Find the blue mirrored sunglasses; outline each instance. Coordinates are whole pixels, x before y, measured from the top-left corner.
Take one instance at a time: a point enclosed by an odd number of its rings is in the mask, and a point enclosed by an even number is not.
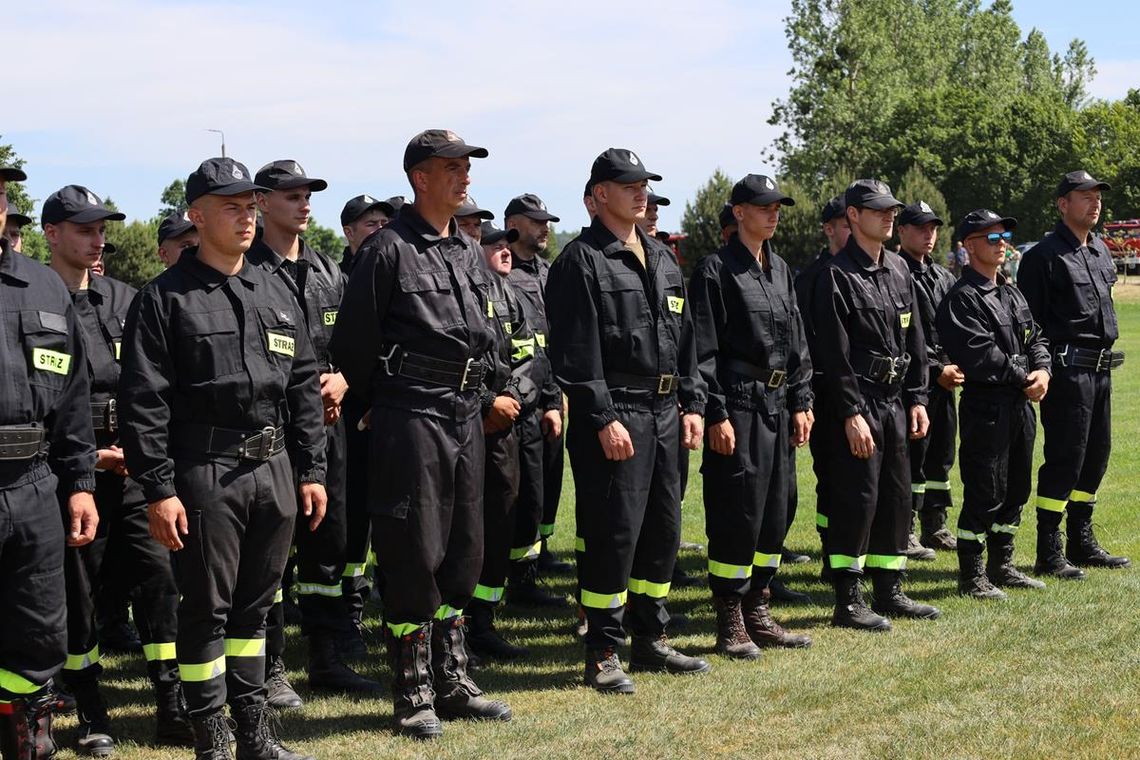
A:
[[[991,244],[996,244],[1001,241],[1010,242],[1013,237],[1013,232],[1009,231],[1006,231],[1001,233],[990,233],[984,236],[987,241]],[[975,236],[979,238],[983,236]]]

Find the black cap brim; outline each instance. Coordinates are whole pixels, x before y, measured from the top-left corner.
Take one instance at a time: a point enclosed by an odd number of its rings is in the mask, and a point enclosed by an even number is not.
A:
[[[1012,231],[1016,229],[1018,223],[1016,218],[1010,217],[1001,217],[1001,218],[990,220],[985,220],[984,224],[959,225],[955,232],[955,237],[962,240],[983,230],[999,225],[1004,226],[1007,231]]]
[[[649,193],[648,203],[660,206],[667,206],[672,204],[668,197],[658,195],[654,193]]]
[[[0,170],[0,179],[5,181],[22,182],[27,180],[27,176],[25,172],[20,169],[12,167],[2,167]]]
[[[653,174],[645,170],[636,170],[623,173],[614,177],[600,178],[594,182],[610,181],[622,184],[626,184],[648,180],[657,182],[663,179],[660,175]]]
[[[906,206],[902,202],[890,195],[880,195],[878,196],[872,196],[860,200],[857,206],[874,210],[885,210],[891,208],[903,208]]]
[[[933,213],[923,213],[910,218],[905,219],[900,218],[897,223],[901,226],[906,225],[913,225],[918,226],[927,224],[933,222],[938,226],[944,226],[944,221]]]
[[[755,195],[749,198],[735,201],[733,205],[744,203],[752,205],[763,206],[778,202],[782,205],[791,206],[795,206],[795,200],[791,197],[777,191]]]
[[[272,190],[283,190],[294,189],[300,187],[308,187],[314,192],[319,192],[327,189],[328,184],[324,179],[314,178],[300,177],[288,180],[279,183],[275,188],[269,188]]]
[[[23,214],[16,212],[7,212],[7,225],[18,228],[29,225],[32,221],[31,218]]]
[[[109,209],[91,208],[80,212],[59,221],[65,221],[77,224],[87,224],[99,221],[125,221],[125,214],[108,210]]]
[[[1069,188],[1066,192],[1081,191],[1093,189],[1107,190],[1111,190],[1111,185],[1106,182],[1096,180],[1092,180]]]
[[[559,222],[561,218],[544,211],[525,211],[523,212],[519,212],[519,215],[524,216],[533,220],[543,222]]]
[[[484,234],[480,241],[481,245],[491,245],[499,242],[505,238],[509,244],[517,241],[519,237],[519,231],[513,228],[506,230],[499,230],[488,235]]]
[[[182,224],[168,229],[160,236],[158,241],[160,245],[168,240],[177,238],[195,229],[195,225],[191,222],[185,220]]]
[[[256,192],[272,192],[271,188],[266,187],[259,185],[247,180],[243,180],[220,187],[201,194],[202,196],[207,195],[215,195],[228,197],[246,194]]]
[[[451,158],[461,158],[465,157],[482,158],[487,158],[489,154],[488,150],[482,147],[474,146],[463,143],[443,146],[434,152],[434,157]]]

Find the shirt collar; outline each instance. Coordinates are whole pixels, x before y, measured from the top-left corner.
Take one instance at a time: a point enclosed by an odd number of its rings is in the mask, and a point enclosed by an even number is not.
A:
[[[880,258],[877,264],[861,247],[857,242],[855,236],[851,234],[843,250],[846,251],[851,258],[864,272],[873,273],[884,268],[883,263],[884,250],[880,249]]]
[[[454,217],[449,222],[447,235],[441,236],[415,209],[411,204],[406,204],[401,210],[398,219],[408,226],[414,233],[430,244],[438,243],[444,240],[459,238],[459,229]]]
[[[967,282],[982,292],[989,292],[996,289],[997,285],[1004,284],[1004,279],[999,272],[999,282],[996,284],[980,273],[971,266],[964,267],[962,276]]]
[[[601,220],[599,216],[595,216],[589,228],[600,245],[603,254],[611,257],[615,257],[629,251],[624,242],[619,240]],[[639,227],[635,226],[634,230],[640,241],[646,256],[646,262],[648,265],[649,257],[657,252],[649,238]]]
[[[225,283],[228,277],[219,271],[199,260],[197,256],[199,247],[195,246],[184,250],[175,266],[183,269],[202,284],[208,290],[212,290]],[[243,256],[242,266],[235,276],[251,287],[256,286],[256,277],[254,273],[254,265]]]
[[[924,256],[922,260],[917,260],[900,247],[899,254],[905,261],[911,272],[921,275],[925,273],[930,267],[932,261],[928,256]]]
[[[749,274],[758,279],[764,275],[764,269],[750,250],[744,246],[738,235],[733,235],[726,246],[727,252],[747,266]],[[772,268],[772,248],[769,241],[764,241],[762,245],[763,254],[769,270]]]

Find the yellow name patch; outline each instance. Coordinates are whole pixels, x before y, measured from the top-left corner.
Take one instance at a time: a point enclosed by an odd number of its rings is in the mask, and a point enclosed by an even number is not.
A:
[[[338,312],[337,310],[328,310],[323,313],[323,324],[326,326],[334,326],[337,320]]]
[[[277,333],[267,332],[268,345],[269,351],[292,357],[294,356],[295,346],[295,339],[289,336]]]
[[[670,311],[678,314],[682,313],[685,299],[681,297],[671,296],[667,296],[667,306]]]
[[[900,314],[900,323],[903,328],[909,328],[911,322],[912,312],[904,312]]]
[[[535,338],[537,343],[540,347],[545,348],[546,346],[546,337],[544,333],[535,333]]]
[[[71,355],[42,348],[33,348],[32,355],[33,367],[36,369],[62,375],[68,374],[71,360]]]
[[[121,349],[122,345],[121,341],[113,341],[114,351],[114,356],[116,360],[121,360]]]
[[[489,300],[487,303],[487,309],[486,313],[488,318],[494,318],[494,309],[493,302]]]

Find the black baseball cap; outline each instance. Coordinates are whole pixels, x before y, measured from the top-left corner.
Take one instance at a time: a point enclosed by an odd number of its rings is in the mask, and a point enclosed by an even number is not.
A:
[[[407,199],[402,195],[390,196],[386,201],[391,207],[394,214],[400,211],[401,208],[408,203]]]
[[[251,178],[248,169],[241,163],[229,158],[216,158],[204,160],[195,171],[188,176],[186,183],[186,202],[191,204],[200,197],[207,195],[233,196],[258,191],[267,191],[272,189],[255,183]]]
[[[660,206],[667,206],[671,204],[670,198],[659,195],[653,192],[650,192],[648,198],[648,204]]]
[[[86,224],[102,220],[121,221],[125,220],[125,215],[107,208],[99,197],[85,187],[77,185],[68,185],[53,193],[45,200],[41,214],[41,225],[56,224],[67,221],[79,224]]]
[[[621,183],[630,183],[645,180],[661,181],[662,177],[647,170],[637,155],[628,149],[618,148],[610,148],[596,158],[591,168],[590,179],[590,185],[605,181],[613,181]]]
[[[659,230],[655,236],[660,242],[668,243],[672,234],[666,231]]]
[[[592,196],[592,190],[594,186],[595,182],[591,179],[586,182],[584,190],[583,199],[588,198]]]
[[[458,208],[454,214],[455,217],[467,217],[476,216],[484,220],[491,220],[495,218],[494,213],[488,210],[480,208],[474,198],[469,195],[467,195],[462,205]]]
[[[263,166],[256,174],[254,179],[256,183],[272,190],[284,190],[307,186],[313,192],[323,191],[328,187],[328,183],[322,179],[308,177],[299,163],[293,160],[277,160]]]
[[[21,213],[9,210],[6,216],[6,225],[9,227],[20,228],[31,223],[32,219],[28,216]]]
[[[366,194],[352,197],[342,209],[340,216],[341,225],[346,226],[356,221],[366,213],[375,208],[381,209],[390,217],[395,214],[395,209],[390,201],[380,200]]]
[[[110,243],[105,243],[101,252],[104,256],[105,255],[113,254],[117,252],[117,248],[114,244]]]
[[[157,233],[158,241],[159,245],[169,239],[178,237],[194,229],[193,223],[187,218],[186,214],[173,214],[167,216],[160,222]]]
[[[1072,191],[1093,189],[1110,190],[1111,186],[1109,183],[1100,181],[1094,178],[1085,170],[1080,170],[1071,172],[1065,174],[1058,185],[1057,192],[1057,198],[1061,197]]]
[[[827,201],[824,205],[821,212],[821,223],[826,223],[836,218],[844,217],[846,206],[843,195],[836,195]]]
[[[455,158],[465,157],[486,158],[489,154],[485,148],[468,145],[460,137],[450,130],[438,129],[430,129],[417,134],[407,145],[403,161],[403,167],[405,172],[422,162],[432,157]]]
[[[771,178],[764,175],[750,174],[739,181],[733,186],[729,201],[731,205],[743,204],[764,205],[778,202],[783,205],[791,206],[795,205],[794,199],[780,191],[776,182]]]
[[[508,243],[513,243],[517,241],[519,237],[518,229],[501,230],[489,221],[484,221],[481,225],[481,245],[488,246],[497,243],[505,238]]]
[[[504,218],[519,214],[540,222],[559,222],[560,218],[549,213],[545,204],[537,195],[526,193],[512,199],[508,204],[504,212]]]
[[[924,201],[919,201],[906,206],[901,211],[897,220],[897,225],[923,225],[933,222],[938,226],[944,226],[943,220],[937,216],[931,207]]]
[[[1017,227],[1017,220],[1012,217],[1004,217],[989,209],[978,209],[968,213],[959,223],[954,234],[959,241],[980,230],[1000,224],[1004,226],[1007,231],[1011,231]]]
[[[22,182],[27,180],[27,176],[25,172],[19,168],[2,166],[4,167],[0,167],[0,179],[6,182]]]
[[[722,231],[729,227],[739,225],[733,213],[733,208],[732,204],[726,202],[718,216],[719,223]]]
[[[882,210],[890,208],[900,208],[906,205],[894,197],[888,185],[877,179],[859,179],[852,183],[846,190],[844,194],[844,201],[846,207],[866,208],[877,210]]]

